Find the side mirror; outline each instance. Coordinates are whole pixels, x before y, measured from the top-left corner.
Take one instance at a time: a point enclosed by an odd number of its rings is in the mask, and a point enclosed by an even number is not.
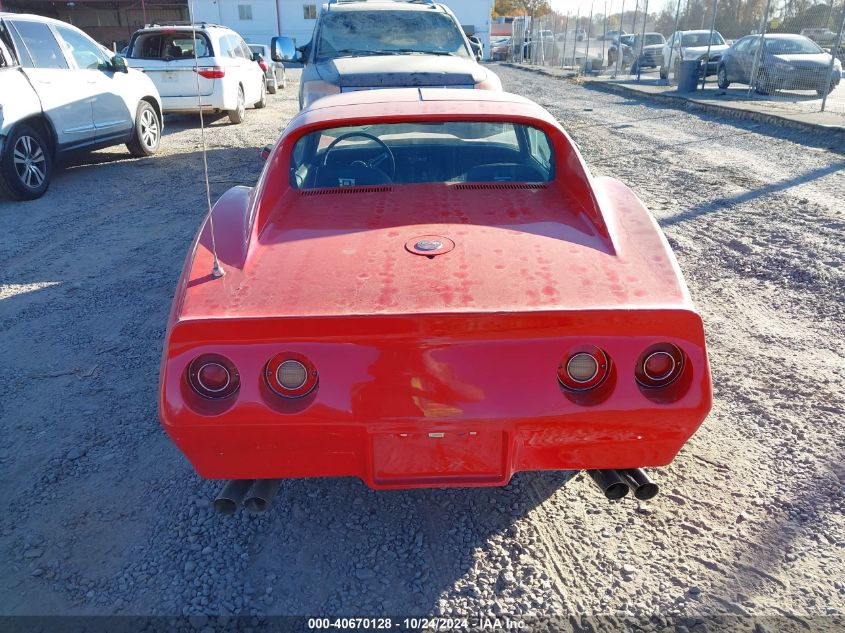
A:
[[[113,56],[110,61],[111,66],[114,72],[119,72],[128,73],[128,67],[124,58],[117,56]]]
[[[265,145],[261,152],[261,156],[262,160],[266,161],[269,157],[272,152],[274,146],[272,143],[270,144]]]
[[[478,44],[470,40],[470,45],[474,55],[476,59],[480,59],[482,55],[482,47]]]
[[[272,60],[278,62],[289,61],[293,62],[300,61],[293,39],[288,37],[273,37],[271,40],[271,56]]]

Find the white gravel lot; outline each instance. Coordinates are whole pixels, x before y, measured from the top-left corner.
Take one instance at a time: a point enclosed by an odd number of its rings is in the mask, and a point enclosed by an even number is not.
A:
[[[606,501],[582,473],[519,474],[506,488],[372,492],[356,479],[288,480],[267,515],[216,516],[208,506],[218,484],[199,479],[158,425],[156,401],[159,360],[170,299],[188,247],[205,211],[199,133],[194,117],[168,117],[160,154],[135,160],[119,147],[80,157],[58,174],[45,197],[30,204],[0,200],[0,408],[0,614],[125,614],[192,615],[188,628],[213,630],[216,615],[456,615],[503,614],[561,618],[536,624],[542,629],[701,631],[721,623],[754,631],[839,629],[845,613],[845,245],[845,146],[840,138],[700,116],[500,66],[504,87],[536,100],[556,115],[576,140],[596,174],[614,175],[630,185],[653,211],[670,239],[707,328],[716,399],[711,416],[671,466],[654,471],[663,493],[649,503]],[[243,126],[216,119],[207,132],[213,198],[235,184],[252,184],[261,168],[260,147],[273,140],[297,109],[295,81],[259,111],[249,110]]]

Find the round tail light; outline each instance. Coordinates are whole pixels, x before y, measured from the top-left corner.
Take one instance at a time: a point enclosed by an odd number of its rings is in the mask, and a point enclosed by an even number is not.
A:
[[[594,346],[590,346],[573,353],[564,359],[558,367],[557,372],[559,382],[566,388],[573,391],[584,391],[592,389],[600,385],[608,375],[610,363],[608,358],[604,351]]]
[[[222,355],[214,354],[204,354],[194,359],[188,367],[187,374],[188,381],[193,390],[203,397],[211,399],[220,399],[229,397],[237,391],[240,383],[238,370],[231,361]]]
[[[265,378],[268,385],[276,394],[288,398],[298,398],[309,394],[317,385],[318,375],[315,367],[311,361],[301,354],[291,353],[283,353],[275,356],[268,362],[265,368]]]
[[[664,387],[675,381],[682,373],[684,366],[684,356],[678,347],[669,343],[661,343],[650,347],[640,356],[635,372],[636,379],[643,387],[654,388]]]

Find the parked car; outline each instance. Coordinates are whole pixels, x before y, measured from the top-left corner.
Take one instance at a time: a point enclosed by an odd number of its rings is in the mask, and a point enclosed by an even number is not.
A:
[[[622,62],[623,67],[631,66],[631,72],[636,73],[639,67],[656,67],[661,64],[663,46],[667,42],[662,34],[654,32],[647,32],[643,37],[639,34],[630,34],[621,36],[620,40],[623,53]],[[619,44],[615,43],[608,48],[608,62],[610,66],[615,66],[617,59]]]
[[[286,88],[286,70],[283,62],[272,61],[270,47],[265,45],[247,44],[255,59],[256,55],[260,56],[259,66],[263,61],[264,67],[261,69],[265,72],[266,90],[271,94],[275,94],[279,88]]]
[[[226,112],[232,124],[244,121],[246,107],[263,108],[266,104],[266,88],[264,71],[253,61],[253,54],[240,35],[226,27],[211,24],[201,23],[194,25],[154,25],[140,29],[133,34],[126,59],[130,66],[144,71],[156,85],[160,93],[165,112],[198,112],[201,106],[203,111]]]
[[[680,31],[673,34],[663,47],[659,74],[662,79],[667,79],[671,68],[675,77],[679,74],[681,61],[705,60],[709,56],[701,71],[702,75],[711,75],[716,73],[721,55],[728,47],[722,35],[717,31],[712,32],[708,30],[694,30],[690,31]]]
[[[255,512],[267,508],[283,477],[353,476],[376,489],[505,485],[517,471],[587,469],[608,497],[619,498],[632,489],[641,500],[658,492],[639,468],[668,465],[706,417],[713,398],[704,332],[672,252],[657,223],[633,191],[614,178],[593,178],[573,142],[550,113],[525,98],[501,92],[411,88],[348,93],[324,98],[294,116],[275,145],[256,188],[236,187],[225,193],[199,228],[176,289],[161,364],[159,413],[164,429],[202,477],[228,481],[213,507],[231,513],[242,503]]]
[[[575,30],[575,35],[576,41],[582,41],[587,37],[587,33],[584,29],[580,28]]]
[[[127,68],[123,59],[110,55],[84,32],[67,23],[35,15],[0,13],[0,189],[15,199],[34,199],[44,194],[49,186],[56,160],[69,153],[125,143],[133,156],[150,156],[158,150],[163,125],[161,100],[155,86],[145,74]]]
[[[833,68],[831,72],[831,55],[810,39],[801,35],[785,34],[769,34],[763,38],[759,35],[745,36],[733,44],[722,56],[717,75],[719,88],[727,89],[731,82],[753,85],[760,94],[769,94],[781,89],[815,90],[821,97],[837,86],[841,80],[842,64],[838,59],[833,60]],[[764,49],[759,51],[762,40]]]
[[[481,40],[477,36],[473,35],[469,35],[467,38],[477,61],[481,62],[484,56],[483,51],[483,44]]]
[[[512,44],[512,37],[508,36],[508,37],[497,38],[491,42],[491,48],[490,59],[494,61],[502,61],[507,60],[510,56],[510,52]]]
[[[819,44],[829,46],[835,42],[836,37],[836,33],[826,28],[805,28],[800,31],[800,35],[807,37]]]
[[[604,33],[597,38],[600,41],[616,41],[622,35],[627,35],[626,31],[622,30],[611,30]]]
[[[296,50],[290,37],[273,38],[273,60],[278,61],[296,61],[305,63],[301,76],[299,97],[300,107],[306,107],[318,99],[336,93],[383,87],[394,88],[411,86],[454,87],[501,90],[501,82],[495,74],[478,63],[461,26],[450,9],[442,4],[411,0],[390,2],[346,1],[326,4],[319,15],[311,42]]]

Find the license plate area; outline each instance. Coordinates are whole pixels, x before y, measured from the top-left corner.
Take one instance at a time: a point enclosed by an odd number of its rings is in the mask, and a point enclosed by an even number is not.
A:
[[[507,449],[506,434],[501,431],[441,431],[420,433],[386,433],[373,435],[373,480],[378,484],[418,484],[434,486],[456,484],[488,484],[505,483]]]

